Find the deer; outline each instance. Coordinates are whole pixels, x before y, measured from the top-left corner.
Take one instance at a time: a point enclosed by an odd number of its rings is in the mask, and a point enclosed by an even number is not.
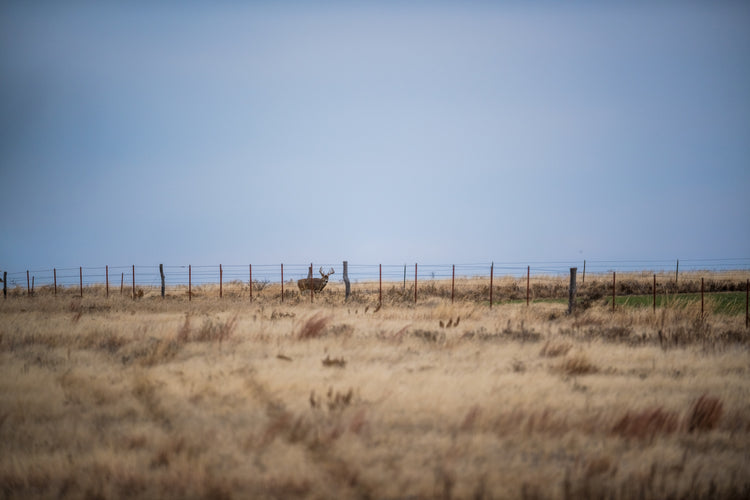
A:
[[[326,285],[328,281],[328,277],[336,271],[331,267],[328,273],[324,273],[321,266],[319,271],[322,277],[323,278],[312,278],[310,273],[307,278],[301,279],[297,282],[300,291],[310,290],[311,287],[314,292],[321,292]]]

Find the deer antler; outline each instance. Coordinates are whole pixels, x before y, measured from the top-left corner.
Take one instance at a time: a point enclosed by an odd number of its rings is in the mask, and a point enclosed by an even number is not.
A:
[[[332,268],[330,268],[328,273],[324,273],[321,266],[319,271],[322,277],[326,278],[332,274],[336,273],[334,272],[336,271]]]

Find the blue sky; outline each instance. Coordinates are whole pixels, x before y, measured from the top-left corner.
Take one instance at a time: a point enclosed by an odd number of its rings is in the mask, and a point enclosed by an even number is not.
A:
[[[2,191],[0,267],[15,270],[85,265],[257,263],[294,262],[433,263],[749,257],[750,249],[750,5],[744,2],[580,2],[337,2],[99,3],[4,3],[0,8],[0,184]]]

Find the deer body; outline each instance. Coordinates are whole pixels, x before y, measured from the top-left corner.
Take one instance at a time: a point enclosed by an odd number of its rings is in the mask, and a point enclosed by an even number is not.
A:
[[[301,291],[310,290],[311,287],[315,293],[322,291],[326,285],[328,281],[328,277],[335,272],[332,267],[327,274],[322,272],[322,266],[319,271],[322,277],[323,278],[313,278],[309,274],[307,278],[298,280],[298,286]]]

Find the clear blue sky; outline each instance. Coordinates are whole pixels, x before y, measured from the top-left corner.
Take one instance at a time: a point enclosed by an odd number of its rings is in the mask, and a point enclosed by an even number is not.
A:
[[[4,2],[0,7],[0,186],[2,190],[0,268],[14,270],[85,265],[258,263],[291,262],[434,263],[750,257],[750,6],[747,2],[583,2],[363,2],[155,2]]]

